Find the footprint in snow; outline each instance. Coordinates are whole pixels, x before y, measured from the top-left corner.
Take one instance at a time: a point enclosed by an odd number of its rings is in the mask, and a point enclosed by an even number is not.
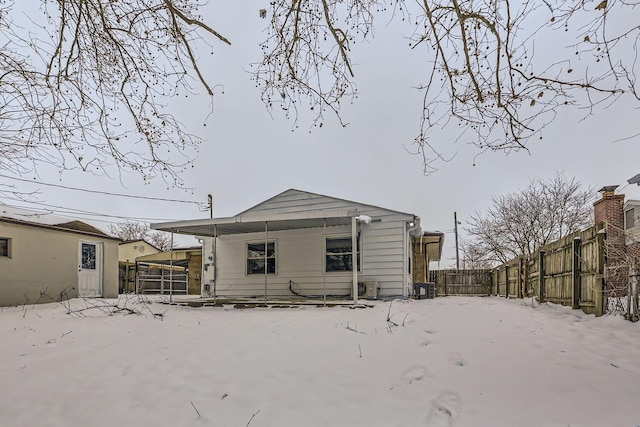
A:
[[[462,409],[462,402],[457,392],[450,390],[443,390],[432,402],[430,411],[425,421],[425,425],[429,427],[442,427],[453,426],[459,417]]]
[[[416,381],[419,381],[430,375],[429,371],[425,366],[421,365],[413,365],[402,373],[401,377],[404,382],[411,384]]]
[[[425,339],[424,340],[420,342],[419,346],[422,347],[426,347],[430,345],[432,341]]]
[[[459,366],[461,367],[466,365],[466,362],[462,356],[458,353],[453,352],[455,353],[450,353],[448,357],[449,363],[455,366]]]

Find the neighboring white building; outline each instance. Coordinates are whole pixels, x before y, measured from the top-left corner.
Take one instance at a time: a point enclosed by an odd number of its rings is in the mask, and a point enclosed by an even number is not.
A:
[[[640,200],[627,200],[624,204],[624,223],[626,242],[627,246],[640,243]]]
[[[102,297],[113,298],[118,296],[118,239],[107,235],[101,231],[81,221],[50,223],[58,220],[46,215],[23,210],[13,209],[3,206],[0,210],[0,306],[42,303],[62,300],[78,297]]]
[[[360,296],[408,297],[412,288],[412,243],[416,236],[421,236],[420,218],[416,215],[294,189],[290,189],[232,217],[182,221],[150,225],[152,229],[197,236],[203,239],[203,265],[202,296],[257,297],[279,297],[296,295],[310,297],[330,296],[352,298],[353,289],[359,289]],[[356,247],[357,270],[352,271],[354,246]]]

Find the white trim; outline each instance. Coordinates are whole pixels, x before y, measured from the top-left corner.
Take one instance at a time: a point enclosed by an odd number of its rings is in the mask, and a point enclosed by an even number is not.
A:
[[[264,244],[266,240],[253,239],[249,240],[244,240],[244,271],[245,277],[257,277],[265,274],[263,272],[259,273],[249,274],[247,269],[248,253],[248,244]],[[268,273],[269,276],[273,276],[277,277],[279,269],[278,254],[278,238],[268,238],[266,243],[274,243],[275,273]],[[267,252],[268,248],[265,248],[265,252]]]
[[[346,239],[351,237],[351,233],[346,233],[342,232],[340,233],[323,233],[322,236],[322,267],[321,265],[322,274],[335,275],[343,274],[346,275],[352,275],[352,270],[326,271],[326,258],[327,254],[326,247],[326,242],[327,238]],[[360,231],[358,238],[358,242],[360,249],[360,259],[358,265],[358,273],[362,273],[363,257],[363,241],[362,234]],[[352,247],[352,257],[354,252]]]
[[[104,286],[103,282],[105,267],[105,261],[104,246],[103,242],[99,241],[95,241],[80,239],[78,242],[78,261],[79,265],[77,279],[78,292],[80,292],[79,286],[80,282],[80,278],[82,258],[82,244],[88,244],[96,246],[96,252],[99,252],[99,256],[96,256],[96,266],[98,281],[98,293],[95,297],[103,297],[104,293]]]
[[[7,255],[0,255],[0,258],[9,259],[13,258],[12,257],[12,238],[10,237],[0,237],[0,240],[6,240],[7,242]]]

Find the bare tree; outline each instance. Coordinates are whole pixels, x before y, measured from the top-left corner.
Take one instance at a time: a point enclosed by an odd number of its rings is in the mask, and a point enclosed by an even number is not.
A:
[[[108,227],[109,231],[112,235],[117,237],[124,241],[143,240],[147,238],[149,234],[149,225],[142,223],[131,221],[126,221],[121,223],[109,224]]]
[[[462,239],[460,243],[460,247],[462,254],[462,268],[465,270],[469,270],[488,269],[493,268],[496,264],[496,257],[485,249],[483,245],[473,240]]]
[[[122,1],[87,0],[41,0],[39,11],[33,2],[16,2],[0,1],[0,164],[0,169],[18,174],[34,170],[38,164],[48,163],[61,170],[78,168],[97,173],[107,172],[111,167],[138,172],[146,179],[159,175],[169,183],[179,183],[179,173],[193,157],[199,138],[189,133],[177,119],[167,112],[166,103],[173,95],[191,93],[194,79],[209,96],[214,94],[211,84],[205,80],[196,59],[193,44],[208,43],[205,35],[225,43],[229,41],[203,22],[197,14],[202,0],[144,0]]]
[[[148,239],[155,247],[164,252],[168,251],[172,248],[170,234],[159,231],[148,234]],[[173,246],[175,248],[175,242]]]
[[[339,114],[342,103],[357,97],[356,68],[351,56],[355,44],[374,36],[374,19],[394,17],[407,25],[413,51],[428,58],[423,82],[416,82],[424,97],[419,128],[414,144],[423,156],[425,172],[429,172],[439,155],[432,142],[433,132],[450,125],[458,129],[459,139],[474,144],[481,150],[507,150],[525,148],[556,115],[562,106],[583,107],[589,115],[595,106],[627,95],[639,102],[637,75],[640,28],[637,24],[636,0],[560,0],[553,2],[529,0],[426,0],[414,2],[400,0],[275,0],[255,15],[267,19],[267,36],[262,45],[263,53],[252,74],[269,109],[280,106],[296,120],[302,111],[311,110],[314,124],[321,126],[327,111]],[[18,174],[33,170],[38,164],[49,163],[60,169],[78,168],[102,174],[113,167],[138,172],[147,180],[159,175],[173,184],[195,155],[200,138],[192,134],[165,108],[171,96],[203,92],[213,97],[215,87],[200,68],[198,49],[213,49],[213,43],[231,44],[198,14],[207,0],[41,0],[39,13],[33,13],[33,2],[0,1],[0,169]]]
[[[264,56],[254,75],[268,107],[279,106],[297,118],[302,109],[310,108],[315,114],[315,123],[321,127],[325,111],[338,113],[343,100],[351,101],[356,95],[355,68],[350,54],[356,42],[374,37],[374,15],[388,13],[407,23],[411,49],[429,58],[424,81],[418,87],[424,97],[420,127],[415,143],[424,160],[425,174],[433,170],[433,164],[440,156],[432,141],[432,133],[444,127],[456,127],[460,140],[476,145],[481,150],[507,150],[525,148],[529,139],[541,137],[541,132],[563,106],[585,107],[588,115],[598,103],[611,102],[626,93],[639,101],[637,80],[639,27],[636,12],[637,1],[609,0],[598,2],[583,0],[540,1],[532,0],[420,0],[415,2],[371,0],[316,0],[284,1],[271,1],[268,38],[262,45]]]
[[[593,212],[590,202],[593,192],[583,189],[579,181],[558,174],[553,178],[546,180],[539,179],[531,181],[528,186],[519,192],[494,197],[491,206],[485,214],[477,213],[470,218],[469,226],[466,230],[473,238],[469,245],[475,254],[484,254],[483,259],[504,263],[514,258],[523,256],[529,259],[541,247],[593,224]]]
[[[160,231],[150,232],[149,224],[132,221],[126,221],[121,223],[109,224],[108,227],[110,233],[124,241],[141,240],[146,240],[158,249],[162,251],[168,251],[172,248],[170,234]]]

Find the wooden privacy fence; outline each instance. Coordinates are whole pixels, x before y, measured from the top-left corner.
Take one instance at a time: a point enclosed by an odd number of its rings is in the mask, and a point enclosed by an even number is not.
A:
[[[483,269],[471,270],[438,270],[430,271],[430,282],[434,282],[436,286],[436,296],[457,295],[490,295],[492,287],[492,270]]]
[[[492,270],[438,270],[430,272],[430,280],[436,283],[437,296],[452,295],[497,295],[514,298],[520,298],[537,296],[540,302],[547,301],[582,309],[586,313],[600,316],[606,312],[605,281],[605,250],[606,226],[601,223],[583,231],[575,233],[555,242],[545,245],[529,259],[517,258]]]

